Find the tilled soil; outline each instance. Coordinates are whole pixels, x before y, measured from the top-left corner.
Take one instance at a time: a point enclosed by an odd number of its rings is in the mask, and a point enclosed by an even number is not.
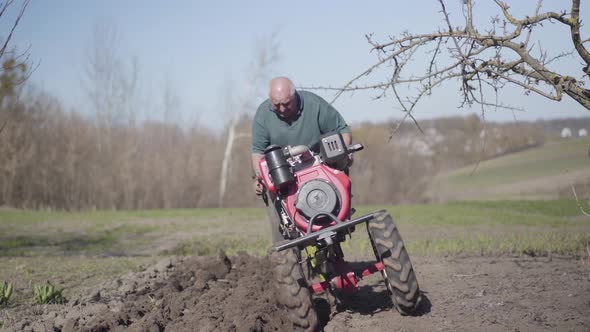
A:
[[[416,316],[401,316],[393,309],[390,298],[378,274],[362,281],[358,292],[344,296],[341,304],[331,308],[324,306],[318,308],[324,331],[459,330],[590,330],[590,266],[576,259],[554,258],[471,257],[461,258],[429,258],[415,257],[413,261],[422,292],[421,308]],[[4,329],[10,331],[287,331],[292,329],[284,310],[275,306],[270,259],[240,255],[229,258],[221,255],[217,257],[192,257],[168,258],[140,273],[131,273],[96,287],[94,291],[81,298],[70,298],[65,305],[22,305],[3,309]]]

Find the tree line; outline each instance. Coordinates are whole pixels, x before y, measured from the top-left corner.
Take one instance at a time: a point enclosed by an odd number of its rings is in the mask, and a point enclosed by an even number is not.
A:
[[[0,135],[0,205],[19,208],[65,210],[183,208],[229,206],[260,206],[251,188],[250,143],[248,137],[237,140],[232,148],[227,180],[227,191],[222,202],[218,202],[220,173],[226,137],[226,133],[217,133],[199,125],[183,128],[176,124],[164,121],[122,122],[114,123],[106,130],[102,122],[73,111],[66,111],[57,99],[43,92],[30,89],[20,93],[17,99],[15,91],[2,90],[4,94],[2,109],[6,125]],[[422,121],[423,132],[408,122],[391,135],[397,123],[365,123],[352,126],[355,141],[363,143],[367,148],[357,154],[351,172],[356,204],[374,204],[424,201],[424,193],[431,177],[440,171],[469,164],[517,148],[541,144],[545,138],[542,131],[531,123],[484,124],[477,115]],[[239,119],[236,131],[246,133],[250,131],[250,116],[244,115]]]

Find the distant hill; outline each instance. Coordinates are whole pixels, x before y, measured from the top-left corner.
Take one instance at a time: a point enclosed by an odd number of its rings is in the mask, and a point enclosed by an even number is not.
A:
[[[541,119],[534,121],[518,121],[518,123],[535,125],[540,128],[541,128],[548,134],[559,136],[563,128],[568,128],[576,133],[581,129],[586,129],[590,133],[590,112],[588,112],[588,117],[548,119]],[[437,127],[443,130],[455,127],[458,122],[457,119],[467,119],[471,117],[480,118],[477,114],[471,114],[466,116],[461,116],[445,117],[421,120],[419,123],[421,127],[425,128],[432,127]],[[418,129],[409,122],[398,130],[404,132],[412,132]],[[487,121],[488,125],[514,124],[515,122],[512,121],[500,123]],[[396,121],[392,121],[392,126],[395,126]]]
[[[427,195],[431,201],[497,199],[546,199],[564,196],[571,196],[571,185],[575,184],[578,189],[578,194],[587,198],[590,194],[590,137],[561,139],[546,142],[543,146],[522,151],[483,161],[478,165],[471,165],[437,175],[432,182]],[[546,124],[552,128],[558,128],[559,124],[571,124],[565,121]]]

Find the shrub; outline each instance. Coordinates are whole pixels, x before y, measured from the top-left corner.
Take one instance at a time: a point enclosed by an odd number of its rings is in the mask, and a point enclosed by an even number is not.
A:
[[[48,281],[47,280],[47,284],[42,286],[34,286],[34,303],[41,304],[48,304],[52,303],[57,304],[64,303],[65,301],[64,297],[62,296],[63,288],[57,288]]]
[[[13,284],[11,283],[7,283],[5,280],[0,286],[0,305],[6,305],[11,297],[13,288]]]

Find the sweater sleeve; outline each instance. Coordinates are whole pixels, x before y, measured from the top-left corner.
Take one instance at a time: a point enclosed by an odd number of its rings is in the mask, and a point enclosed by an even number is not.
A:
[[[341,133],[350,133],[351,131],[348,125],[344,119],[338,111],[334,107],[324,100],[322,98],[322,102],[320,103],[319,118],[320,127],[322,134],[335,131]]]

